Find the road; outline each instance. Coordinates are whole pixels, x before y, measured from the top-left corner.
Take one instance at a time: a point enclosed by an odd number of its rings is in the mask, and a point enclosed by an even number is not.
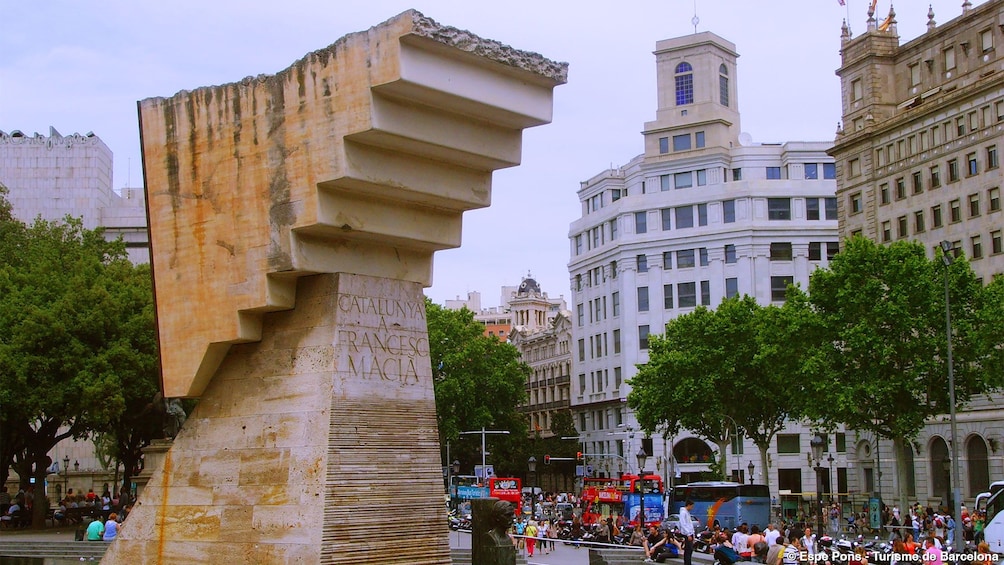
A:
[[[532,558],[527,556],[527,565],[588,565],[589,559],[589,551],[583,547],[577,548],[571,545],[565,545],[561,540],[556,540],[554,552],[544,553],[538,548]],[[469,548],[471,543],[471,536],[468,532],[450,531],[450,545],[454,548]],[[638,562],[643,563],[642,548],[638,548]],[[522,555],[526,555],[525,549],[519,550]]]

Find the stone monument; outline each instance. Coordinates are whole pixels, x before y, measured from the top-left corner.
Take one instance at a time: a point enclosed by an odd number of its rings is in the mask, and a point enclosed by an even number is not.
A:
[[[348,35],[329,47],[309,54],[281,73],[140,101],[139,110],[165,396],[200,398],[105,557],[104,563],[384,563],[445,564],[450,562],[432,380],[422,288],[431,284],[433,252],[460,245],[462,212],[490,204],[491,172],[520,162],[522,130],[551,120],[553,87],[565,82],[568,66],[442,25],[410,10],[367,31]]]

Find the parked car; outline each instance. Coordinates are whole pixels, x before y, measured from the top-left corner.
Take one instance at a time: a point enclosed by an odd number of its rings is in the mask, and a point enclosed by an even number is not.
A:
[[[662,523],[662,529],[680,529],[680,518],[679,514],[670,514]],[[700,531],[701,527],[700,522],[697,518],[691,516],[691,521],[695,532]]]

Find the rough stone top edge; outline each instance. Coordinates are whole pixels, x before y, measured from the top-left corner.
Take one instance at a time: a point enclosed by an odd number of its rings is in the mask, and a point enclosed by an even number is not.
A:
[[[442,25],[412,8],[371,28],[374,29],[388,24],[401,18],[410,16],[412,20],[412,33],[460,50],[518,69],[537,74],[561,84],[567,83],[568,63],[553,61],[537,53],[517,49],[498,41],[483,38],[471,32],[453,27]],[[225,88],[238,85],[249,86],[258,83],[263,83],[286,74],[299,65],[313,58],[327,58],[337,53],[341,45],[347,42],[350,37],[368,32],[368,30],[346,34],[328,46],[308,53],[284,69],[274,74],[265,73],[246,77],[238,81],[216,85],[198,87],[191,90],[183,89],[170,96],[156,96],[139,100],[140,104],[157,102],[186,95],[203,90]]]

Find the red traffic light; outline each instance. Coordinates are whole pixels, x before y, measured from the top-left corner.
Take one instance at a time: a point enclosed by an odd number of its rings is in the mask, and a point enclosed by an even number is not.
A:
[[[583,459],[583,452],[580,451],[576,453],[576,460],[578,461],[582,461]]]
[[[546,465],[550,464],[551,457],[550,456],[545,454],[544,457],[544,464]]]

